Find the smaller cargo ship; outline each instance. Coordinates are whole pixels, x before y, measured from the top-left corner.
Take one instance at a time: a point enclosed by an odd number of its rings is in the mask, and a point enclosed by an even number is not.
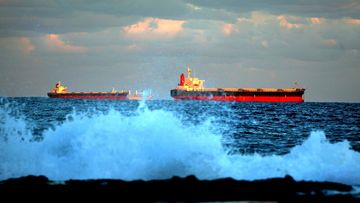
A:
[[[52,92],[48,92],[48,97],[52,98],[73,99],[88,99],[109,100],[131,100],[131,98],[129,98],[129,94],[131,92],[126,90],[116,91],[114,88],[112,91],[106,92],[69,92],[67,88],[68,87],[63,86],[60,81],[59,81],[51,91]],[[135,97],[138,98],[142,98],[139,96]]]
[[[188,76],[186,77],[182,73],[180,77],[180,82],[176,88],[171,90],[171,96],[176,100],[206,100],[223,101],[246,102],[304,102],[303,95],[306,89],[302,88],[205,88],[204,85],[205,80],[201,80],[195,77],[191,77],[191,70],[192,69],[188,68]]]

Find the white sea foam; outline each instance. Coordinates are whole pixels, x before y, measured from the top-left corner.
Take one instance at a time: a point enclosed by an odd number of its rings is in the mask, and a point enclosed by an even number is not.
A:
[[[102,178],[112,178],[129,180],[140,179],[148,180],[169,178],[173,176],[185,176],[193,174],[202,179],[210,179],[228,177],[250,180],[274,177],[282,177],[288,174],[299,180],[332,181],[350,184],[360,184],[360,153],[350,149],[350,144],[346,141],[335,143],[329,143],[322,131],[311,132],[309,138],[303,143],[293,148],[289,154],[284,155],[262,156],[257,154],[247,155],[229,155],[228,151],[222,147],[222,136],[214,133],[212,124],[209,120],[197,125],[183,124],[177,116],[170,112],[162,110],[150,110],[143,106],[132,116],[125,116],[115,110],[100,115],[72,114],[64,123],[44,132],[42,141],[32,141],[32,136],[26,127],[26,123],[23,119],[10,116],[6,111],[1,110],[2,120],[0,120],[0,179],[30,175],[45,175],[54,180]]]

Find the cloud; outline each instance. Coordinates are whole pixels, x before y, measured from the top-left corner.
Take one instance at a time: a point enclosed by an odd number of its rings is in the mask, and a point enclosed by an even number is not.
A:
[[[29,38],[25,37],[21,37],[19,40],[20,49],[23,54],[29,54],[33,51],[35,50],[35,46],[32,43]]]
[[[282,15],[277,16],[270,13],[259,11],[252,11],[249,17],[239,17],[236,22],[232,27],[231,31],[234,32],[241,30],[241,27],[247,28],[250,26],[263,27],[269,30],[276,29],[276,25],[283,29],[292,29],[309,28],[309,23],[314,24],[319,24],[324,23],[325,19],[316,17],[310,18],[305,18],[296,16]],[[223,26],[223,31],[225,28]]]
[[[359,49],[359,44],[356,39],[359,35],[357,30],[353,26],[347,25],[341,20],[335,19],[327,19],[320,17],[314,17],[310,18],[304,17],[283,15],[277,16],[270,13],[257,11],[252,13],[247,17],[239,17],[236,22],[232,23],[222,22],[218,28],[220,35],[209,29],[204,29],[204,36],[209,39],[215,39],[215,41],[208,40],[208,49],[205,53],[214,56],[231,56],[236,53],[236,58],[243,60],[247,58],[254,58],[264,60],[270,58],[290,58],[309,61],[336,60],[344,55],[344,50],[352,50]],[[192,21],[188,21],[187,26],[192,24]],[[213,49],[210,47],[217,47]]]
[[[187,3],[186,6],[190,8],[192,10],[197,11],[201,11],[202,9],[203,8],[190,3]]]
[[[248,1],[232,0],[222,1],[210,0],[206,1],[202,0],[187,0],[187,2],[200,7],[204,9],[208,8],[220,10],[224,10],[235,13],[248,14],[254,11],[264,11],[272,14],[278,16],[283,15],[287,15],[298,16],[307,18],[320,16],[326,18],[332,18],[332,19],[345,17],[360,18],[360,3],[355,0],[321,0],[303,1],[299,0],[297,1],[275,0],[256,0]]]
[[[277,18],[279,21],[281,29],[282,28],[286,29],[290,29],[301,28],[302,26],[301,24],[291,23],[288,21],[288,17],[284,16],[278,16]]]
[[[275,16],[267,12],[256,11],[252,11],[251,14],[250,22],[251,22],[256,25],[259,25],[268,23],[272,21],[273,21]],[[238,21],[241,21],[239,18]]]
[[[223,33],[227,36],[234,32],[234,25],[232,24],[227,24],[229,23],[225,24],[224,24],[222,28]]]
[[[67,44],[63,41],[60,39],[60,35],[54,34],[47,34],[44,39],[47,46],[49,50],[57,52],[68,53],[84,53],[87,49],[84,47]]]
[[[319,24],[323,23],[324,19],[315,17],[311,17],[313,18],[309,18],[308,21],[309,21],[313,24]]]
[[[360,19],[357,19],[348,18],[344,19],[344,21],[346,24],[355,25],[360,25]]]
[[[327,46],[333,46],[337,45],[337,41],[334,39],[326,39],[328,40],[323,40],[323,42],[322,43]]]
[[[309,28],[309,23],[312,25],[319,25],[324,23],[325,21],[325,19],[324,18],[316,17],[307,18],[296,16],[282,15],[278,15],[280,16],[276,16],[276,18],[278,21],[281,28],[286,29],[294,29],[305,28]],[[268,17],[265,19],[269,20],[272,20],[272,16],[271,14],[267,14]]]
[[[5,38],[0,38],[0,52],[1,50],[5,50],[7,51],[2,54],[14,54],[14,53],[22,55],[28,55],[34,51],[36,49],[30,38],[26,37],[7,37]]]
[[[184,28],[182,27],[185,22],[186,21],[176,20],[171,20],[159,19],[155,19],[155,22],[157,25],[158,26],[156,30],[155,28],[155,32],[159,33],[170,34],[175,34],[179,32]]]
[[[183,30],[183,25],[186,21],[178,20],[163,19],[155,18],[145,18],[145,19],[134,24],[127,26],[123,27],[123,31],[129,35],[131,36],[147,38],[156,37],[164,37],[162,36],[169,37],[173,37],[177,34]]]
[[[149,18],[137,23],[124,27],[124,29],[123,29],[126,33],[133,34],[143,33],[144,32],[149,31],[153,28],[150,27],[150,23],[154,20],[151,18]]]
[[[265,48],[269,47],[269,45],[267,41],[265,40],[261,42],[261,45]]]
[[[257,32],[261,30],[268,32],[273,32],[280,29],[278,28],[286,29],[284,30],[298,29],[303,28],[301,29],[309,28],[309,22],[312,24],[321,24],[324,20],[320,18],[303,18],[296,16],[287,16],[283,15],[277,16],[270,13],[258,11],[253,11],[249,17],[239,17],[235,23],[223,23],[222,27],[221,29],[225,36],[236,33],[241,32],[246,32],[246,30],[252,30],[258,28],[253,32]],[[267,46],[262,45],[265,47]]]
[[[360,2],[356,1],[352,1],[354,2],[348,2],[344,4],[343,4],[342,8],[348,9],[352,8],[359,9],[360,11]]]
[[[0,37],[24,36],[24,31],[28,34],[40,36],[50,33],[65,34],[71,32],[88,32],[99,31],[111,27],[127,26],[130,22],[149,17],[164,19],[179,19],[188,13],[194,11],[181,0],[154,0],[150,1],[138,0],[109,0],[105,1],[93,0],[76,0],[71,2],[54,0],[2,0],[0,8]]]

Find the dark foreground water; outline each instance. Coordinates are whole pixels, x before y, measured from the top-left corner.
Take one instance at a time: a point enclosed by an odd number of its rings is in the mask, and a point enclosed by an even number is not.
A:
[[[332,181],[360,186],[360,104],[340,103],[245,103],[186,101],[101,101],[53,99],[45,98],[0,98],[0,180],[28,175],[45,175],[54,180],[111,178],[128,180],[141,179],[148,180],[169,178],[173,176],[185,176],[193,174],[201,179],[211,179],[227,177],[250,180],[284,176],[288,174],[298,180]]]

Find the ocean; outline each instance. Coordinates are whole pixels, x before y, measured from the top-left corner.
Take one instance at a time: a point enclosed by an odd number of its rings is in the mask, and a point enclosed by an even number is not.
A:
[[[53,180],[84,179],[101,179],[106,178],[128,180],[143,180],[166,179],[175,176],[185,177],[192,174],[200,179],[207,180],[229,177],[239,180],[254,180],[291,175],[295,180],[328,181],[360,186],[360,103],[241,103],[225,102],[157,100],[151,101],[105,101],[58,99],[39,97],[27,97],[21,98],[1,97],[0,102],[0,180],[30,175],[44,175]]]

